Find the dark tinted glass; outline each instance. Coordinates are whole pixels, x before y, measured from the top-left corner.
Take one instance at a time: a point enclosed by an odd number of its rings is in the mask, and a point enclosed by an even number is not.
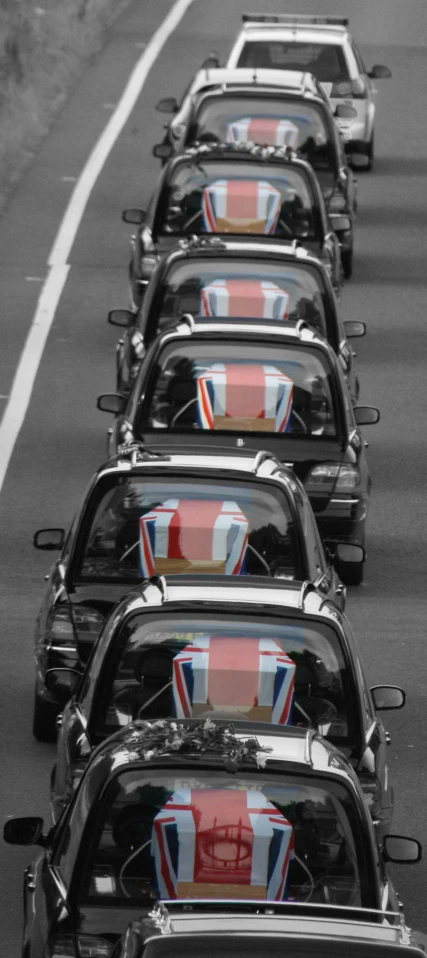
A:
[[[94,670],[101,669],[94,733],[99,740],[138,718],[222,716],[225,712],[228,716],[270,723],[317,728],[323,735],[341,740],[348,738],[351,721],[349,706],[355,695],[337,634],[325,624],[313,623],[308,627],[297,622],[266,619],[262,621],[223,613],[186,615],[174,610],[167,615],[136,615],[130,617],[112,644],[106,658],[101,649],[92,666]]]
[[[273,931],[271,919],[269,919],[270,933],[260,934],[259,927],[260,921],[254,920],[248,914],[247,919],[247,934],[227,937],[222,933],[216,937],[203,934],[203,938],[196,936],[175,936],[172,942],[163,937],[149,942],[143,952],[144,958],[186,958],[199,958],[202,949],[204,958],[284,958],[322,958],[381,958],[396,958],[396,951],[400,958],[421,958],[422,952],[405,947],[374,942],[347,940],[343,941],[345,930],[342,924],[340,928],[341,940],[334,941],[327,937],[329,930],[325,932],[326,941],[322,940],[318,922],[312,932],[309,924],[305,926],[306,938],[292,938],[289,932],[289,926],[285,918],[283,923],[286,939],[280,936],[281,929],[280,919],[276,919]],[[315,945],[312,938],[313,932],[316,936]],[[301,917],[295,923],[301,923]]]
[[[150,325],[150,338],[154,337],[154,330],[162,331],[172,324],[182,314],[188,312],[195,316],[218,317],[262,318],[280,321],[303,319],[326,336],[327,331],[322,289],[318,273],[311,268],[298,265],[281,268],[278,263],[259,260],[244,259],[240,262],[234,257],[217,258],[213,261],[192,259],[172,266],[165,277],[155,308],[158,315],[155,327],[151,311],[147,321]]]
[[[216,135],[219,141],[232,143],[243,142],[254,142],[262,145],[287,146],[300,151],[316,170],[335,170],[336,163],[334,147],[322,109],[316,105],[302,99],[297,101],[272,99],[227,96],[208,100],[203,103],[197,114],[188,139],[198,139],[208,132]]]
[[[159,214],[154,232],[168,235],[201,234],[259,235],[316,240],[319,234],[311,191],[300,169],[286,165],[229,161],[216,162],[200,156],[196,162],[181,164],[172,172],[162,210]]]
[[[227,340],[222,344],[174,345],[163,350],[160,364],[146,392],[146,400],[137,429],[139,434],[151,430],[186,431],[235,431],[310,438],[336,436],[336,419],[328,373],[320,353],[308,348],[271,346]]]
[[[168,898],[258,898],[356,906],[369,903],[370,882],[366,873],[365,850],[355,823],[354,799],[340,783],[298,776],[289,772],[274,776],[261,770],[230,775],[220,770],[152,770],[148,767],[120,773],[110,786],[91,826],[89,843],[83,843],[85,860],[78,895],[79,900],[107,904],[138,902],[149,896]]]
[[[319,82],[333,83],[348,80],[349,76],[344,54],[341,45],[300,42],[296,41],[272,41],[248,42],[244,46],[237,65],[239,67],[262,67],[275,69],[296,70],[307,71],[313,74]]]
[[[154,574],[195,572],[206,573],[273,575],[277,573],[299,578],[300,569],[297,556],[295,530],[290,505],[283,490],[262,483],[224,482],[199,478],[153,477],[149,480],[138,476],[105,479],[98,487],[89,508],[85,533],[80,542],[80,559],[76,577],[83,582],[115,580],[133,583]]]

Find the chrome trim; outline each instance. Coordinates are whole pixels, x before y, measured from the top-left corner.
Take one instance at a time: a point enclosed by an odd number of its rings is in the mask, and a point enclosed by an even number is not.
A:
[[[75,656],[77,644],[76,646],[70,647],[54,645],[49,645],[48,647],[49,651],[53,651],[63,653],[73,653]],[[48,671],[55,671],[52,669]]]
[[[193,333],[196,327],[193,315],[190,313],[185,313],[179,317],[179,322],[189,326],[191,333]]]
[[[305,740],[304,761],[312,767],[314,767],[314,763],[312,755],[312,745],[314,737],[317,735],[316,731],[310,728],[307,732]]]
[[[150,583],[158,588],[162,596],[162,601],[167,601],[169,597],[168,594],[167,584],[164,575],[153,575],[150,579]]]
[[[331,498],[329,503],[337,503],[353,505],[353,504],[357,504],[361,501],[360,498],[354,499],[335,498]]]
[[[305,580],[302,584],[299,596],[298,603],[298,608],[303,610],[304,606],[304,600],[306,594],[313,585],[313,583],[309,580]]]
[[[174,909],[181,910],[186,917],[191,916],[193,907],[202,906],[217,911],[222,905],[227,911],[229,907],[240,909],[244,915],[248,905],[257,910],[261,906],[268,912],[261,917],[276,917],[273,913],[274,909],[282,913],[287,911],[296,913],[300,910],[306,912],[324,910],[326,920],[330,911],[355,912],[355,919],[338,919],[352,924],[356,921],[360,922],[361,916],[373,915],[378,916],[401,917],[400,912],[391,910],[387,911],[382,908],[370,908],[347,905],[285,901],[269,901],[265,899],[206,899],[198,898],[189,900],[183,899],[163,900],[161,903],[167,914]],[[376,929],[382,926],[375,923]],[[398,931],[398,925],[394,926]]]
[[[266,459],[274,459],[273,455],[267,450],[262,450],[257,453],[255,457],[252,471],[257,474],[258,470],[262,464]]]
[[[67,888],[57,871],[57,867],[53,865],[48,865],[53,879],[58,889],[60,895],[63,901],[66,902],[68,893]]]
[[[365,741],[366,745],[369,745],[370,740],[378,724],[378,720],[376,718],[372,723],[365,735]]]
[[[88,722],[86,716],[82,710],[80,704],[76,704],[76,711],[78,712],[81,723],[83,727],[86,731]],[[80,741],[81,737],[79,737],[78,743],[80,743]]]

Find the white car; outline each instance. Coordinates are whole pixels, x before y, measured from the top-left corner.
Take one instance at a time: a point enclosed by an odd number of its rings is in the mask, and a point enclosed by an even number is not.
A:
[[[349,32],[347,18],[323,16],[254,13],[243,15],[243,27],[233,47],[227,64],[228,68],[243,67],[309,71],[316,77],[329,97],[333,108],[343,102],[354,107],[357,115],[352,118],[336,118],[348,152],[352,155],[355,165],[361,165],[355,157],[363,156],[367,169],[371,169],[374,156],[375,87],[372,80],[391,77],[391,71],[387,66],[375,65],[368,71],[359,50]]]

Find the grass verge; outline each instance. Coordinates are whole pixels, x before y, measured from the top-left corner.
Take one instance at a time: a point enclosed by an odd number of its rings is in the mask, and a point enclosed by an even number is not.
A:
[[[41,0],[39,5],[33,0],[0,0],[0,212],[4,207],[58,110],[81,73],[82,65],[101,47],[105,29],[125,8],[131,0]]]

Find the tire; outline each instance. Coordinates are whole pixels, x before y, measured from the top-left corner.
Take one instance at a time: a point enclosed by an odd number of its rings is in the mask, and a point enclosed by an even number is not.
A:
[[[366,166],[367,171],[371,171],[373,166],[374,160],[374,131],[373,131],[369,142],[367,146],[366,154],[368,161],[367,168]]]
[[[44,702],[38,695],[36,689],[34,699],[33,722],[33,735],[37,741],[46,742],[56,741],[56,717],[59,710],[49,703]]]
[[[343,250],[341,253],[341,261],[344,275],[345,279],[349,279],[352,275],[353,271],[353,246],[347,250]]]

